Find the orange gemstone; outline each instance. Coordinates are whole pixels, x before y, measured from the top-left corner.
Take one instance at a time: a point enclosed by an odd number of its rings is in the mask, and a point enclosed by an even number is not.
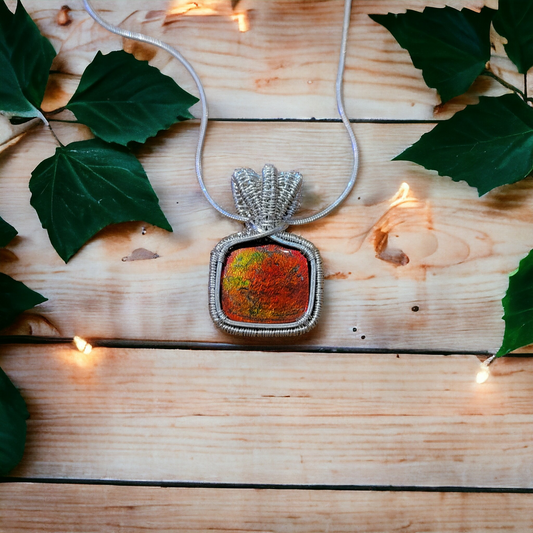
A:
[[[300,251],[273,244],[241,248],[231,252],[226,259],[222,273],[221,286],[221,303],[223,311],[229,319],[239,322],[273,324],[292,323],[304,316],[308,308],[310,292],[308,262],[306,258]]]

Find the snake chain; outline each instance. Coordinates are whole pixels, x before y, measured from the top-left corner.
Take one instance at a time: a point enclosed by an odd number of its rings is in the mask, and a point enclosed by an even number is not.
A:
[[[221,214],[231,219],[242,222],[248,222],[247,217],[227,211],[214,200],[209,193],[204,182],[202,166],[202,158],[208,119],[208,107],[204,88],[202,83],[195,71],[188,61],[182,56],[178,50],[159,40],[143,34],[126,30],[110,24],[101,18],[93,8],[88,0],[83,0],[85,9],[94,20],[108,31],[126,38],[154,45],[168,52],[174,57],[187,69],[197,86],[201,107],[200,128],[195,160],[195,170],[200,187],[210,205]],[[342,36],[335,89],[338,113],[349,135],[353,156],[353,164],[351,176],[345,188],[338,198],[326,208],[308,217],[296,217],[286,220],[287,225],[301,225],[313,222],[326,216],[343,202],[352,190],[357,177],[359,162],[359,151],[356,139],[349,121],[345,112],[343,97],[343,80],[352,0],[345,0]]]

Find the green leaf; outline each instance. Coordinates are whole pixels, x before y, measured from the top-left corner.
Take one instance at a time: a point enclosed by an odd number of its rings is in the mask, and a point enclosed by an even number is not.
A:
[[[43,296],[27,287],[22,283],[15,280],[6,274],[0,273],[0,330],[9,325],[19,314],[47,300]]]
[[[126,145],[129,141],[145,142],[147,138],[181,120],[193,118],[188,109],[199,100],[180,88],[172,78],[162,74],[159,70],[123,51],[115,51],[103,56],[99,51],[94,60],[85,70],[77,90],[67,105],[67,109],[71,110],[76,116],[78,120],[89,127],[95,135],[106,141]]]
[[[170,231],[171,227],[160,209],[157,197],[140,163],[127,149],[107,144],[97,138],[58,147],[54,155],[40,163],[31,175],[30,188],[32,193],[31,204],[36,209],[43,227],[47,229],[52,244],[65,263],[95,234],[110,224],[129,221],[144,221]]]
[[[26,421],[29,417],[25,402],[19,392],[0,367],[0,475],[5,475],[17,465],[22,458],[26,437]]]
[[[517,67],[520,73],[525,74],[533,65],[533,3],[529,0],[499,0],[499,6],[498,11],[494,19],[494,26],[497,32],[508,40],[505,49],[509,57]]]
[[[436,88],[444,102],[467,91],[471,84],[484,69],[491,53],[490,38],[490,25],[494,11],[488,8],[483,8],[480,13],[465,9],[458,11],[450,7],[440,8],[426,7],[422,13],[409,10],[404,14],[370,15],[372,19],[382,25],[390,31],[402,48],[407,49],[415,67],[421,69],[426,83],[429,87]]]
[[[6,222],[0,217],[0,247],[5,247],[18,233],[16,229]]]
[[[42,117],[39,108],[43,98],[51,65],[56,54],[50,42],[40,34],[39,30],[25,10],[19,0],[14,14],[9,10],[3,0],[0,0],[0,70],[1,74],[0,93],[0,110],[9,116],[28,117]]]
[[[499,357],[519,348],[533,343],[533,249],[520,263],[518,269],[510,276],[508,289],[506,294],[502,301],[504,312],[505,330],[502,344],[496,355]]]
[[[479,104],[470,106],[457,113],[450,119],[440,123],[431,131],[423,135],[421,139],[394,159],[412,161],[429,169],[435,170],[442,176],[449,176],[455,181],[465,180],[469,185],[477,188],[480,196],[498,186],[513,183],[527,177],[533,168],[533,110],[515,94],[508,94],[497,98],[481,97]]]

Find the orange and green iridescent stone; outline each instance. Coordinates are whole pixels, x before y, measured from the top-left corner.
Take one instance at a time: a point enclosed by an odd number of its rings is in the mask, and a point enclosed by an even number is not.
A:
[[[221,303],[223,311],[229,319],[240,322],[269,324],[292,323],[305,315],[308,307],[310,294],[308,264],[306,257],[300,251],[273,244],[268,244],[237,249],[229,253],[224,265],[221,282]]]

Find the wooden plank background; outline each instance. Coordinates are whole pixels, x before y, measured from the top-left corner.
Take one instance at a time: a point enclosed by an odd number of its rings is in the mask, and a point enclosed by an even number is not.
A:
[[[530,495],[518,494],[436,493],[282,490],[153,488],[139,487],[100,487],[77,485],[48,485],[45,490],[30,484],[0,484],[0,526],[6,531],[54,532],[58,533],[114,531],[155,531],[162,532],[185,531],[244,531],[286,533],[300,533],[332,531],[343,533],[358,531],[377,533],[400,531],[410,533],[424,531],[437,531],[441,533],[464,531],[484,533],[500,531],[504,519],[508,530],[529,531],[533,526]],[[48,507],[47,515],[43,518],[42,507]],[[13,506],[6,505],[6,496]]]
[[[476,356],[372,355],[219,351],[97,349],[93,355],[84,356],[67,347],[5,348],[1,365],[22,389],[31,413],[25,461],[12,473],[16,477],[127,480],[251,484],[441,486],[533,488],[532,470],[533,410],[530,400],[533,390],[533,359],[513,358],[495,363],[493,378],[483,387],[473,381],[480,362]]]
[[[533,359],[523,356],[496,361],[490,381],[481,387],[473,382],[482,354],[497,350],[503,331],[501,302],[510,272],[533,246],[531,230],[533,187],[529,179],[478,198],[475,190],[412,164],[390,160],[444,118],[476,99],[479,92],[502,93],[492,80],[481,78],[466,95],[443,105],[387,31],[368,18],[369,13],[399,12],[426,6],[497,7],[495,0],[367,0],[354,2],[344,89],[347,107],[361,148],[361,170],[354,192],[341,208],[324,220],[296,230],[317,245],[325,259],[326,299],[320,326],[303,338],[270,341],[270,351],[248,350],[265,342],[229,337],[215,330],[207,311],[208,253],[221,238],[239,229],[239,225],[220,218],[206,203],[195,180],[193,161],[198,125],[195,121],[177,125],[137,150],[175,232],[171,234],[141,223],[122,224],[102,231],[66,265],[56,254],[29,203],[28,179],[35,166],[56,149],[50,133],[36,126],[17,139],[20,130],[0,121],[0,160],[0,214],[19,230],[19,235],[0,256],[1,269],[50,298],[3,333],[68,338],[76,334],[115,343],[116,348],[97,348],[87,357],[61,345],[0,346],[0,364],[21,390],[31,413],[24,461],[0,485],[0,531],[398,531],[526,531],[532,528]],[[156,36],[178,47],[191,61],[205,83],[212,113],[203,167],[214,198],[231,209],[229,178],[235,167],[273,163],[283,170],[299,169],[305,179],[304,213],[327,205],[342,189],[351,165],[347,135],[335,117],[334,84],[343,0],[241,0],[237,9],[247,17],[251,30],[240,34],[229,1],[207,2],[215,11],[208,16],[171,14],[180,2],[165,0],[94,1],[110,21]],[[58,24],[58,13],[65,0],[24,0],[24,5],[58,51],[44,105],[49,111],[65,104],[94,53],[123,47],[160,68],[187,89],[196,92],[185,71],[166,55],[108,34],[87,17],[79,0],[69,3],[69,25]],[[493,64],[499,74],[519,86],[524,82],[504,56],[502,44],[497,38]],[[85,127],[55,122],[55,131],[64,143],[91,136]],[[126,348],[132,339],[141,346],[169,340],[175,346],[191,343],[194,349],[152,350]],[[156,260],[124,261],[139,247],[158,254]],[[411,191],[398,206],[390,202],[404,181]]]

